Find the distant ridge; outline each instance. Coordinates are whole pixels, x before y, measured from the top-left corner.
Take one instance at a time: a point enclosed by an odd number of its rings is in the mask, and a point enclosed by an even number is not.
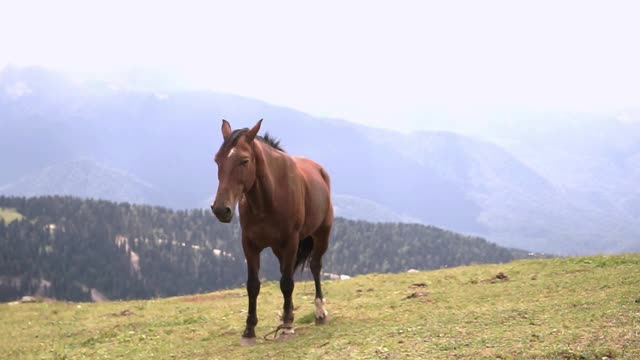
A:
[[[16,182],[9,184],[0,187],[0,192],[9,195],[17,195],[30,197],[44,195],[72,195],[86,198],[105,199],[116,201],[126,201],[136,203],[149,203],[158,200],[159,195],[152,185],[122,170],[112,168],[88,159],[81,159],[48,166],[36,173],[25,176]]]

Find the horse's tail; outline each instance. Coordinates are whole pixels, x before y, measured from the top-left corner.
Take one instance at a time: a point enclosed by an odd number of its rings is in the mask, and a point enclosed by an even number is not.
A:
[[[302,272],[305,266],[307,265],[310,259],[311,253],[313,249],[313,240],[311,236],[310,236],[303,239],[299,242],[294,270],[295,271],[299,266]]]

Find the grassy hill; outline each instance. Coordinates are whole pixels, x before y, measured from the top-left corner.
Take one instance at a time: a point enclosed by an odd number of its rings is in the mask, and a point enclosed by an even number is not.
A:
[[[0,358],[148,358],[165,359],[308,358],[328,359],[359,358],[443,358],[638,359],[640,355],[640,254],[625,255],[519,261],[498,265],[469,266],[425,272],[358,276],[349,280],[324,282],[330,319],[326,326],[313,326],[313,287],[311,283],[298,283],[294,295],[297,328],[295,337],[285,342],[268,341],[261,338],[276,327],[282,298],[276,282],[264,284],[258,302],[258,345],[244,348],[238,342],[244,324],[246,305],[245,290],[241,289],[157,300],[97,303],[50,302],[0,305],[1,328]]]

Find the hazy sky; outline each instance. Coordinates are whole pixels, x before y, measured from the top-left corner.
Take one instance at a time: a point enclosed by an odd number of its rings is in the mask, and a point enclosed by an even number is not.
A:
[[[158,74],[165,84],[169,79],[183,86],[202,88],[248,96],[318,115],[333,116],[384,127],[419,128],[435,109],[456,111],[492,107],[562,108],[587,111],[611,107],[640,107],[640,3],[609,1],[557,1],[441,1],[437,2],[365,1],[282,2],[278,1],[249,2],[135,1],[8,1],[0,3],[0,64],[42,65],[93,77],[111,75],[133,68]]]

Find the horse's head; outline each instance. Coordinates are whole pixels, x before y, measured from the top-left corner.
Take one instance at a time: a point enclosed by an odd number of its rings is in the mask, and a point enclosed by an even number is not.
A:
[[[258,121],[251,129],[241,129],[233,131],[229,123],[223,119],[222,126],[223,143],[215,156],[215,161],[218,167],[218,178],[219,182],[215,200],[211,206],[212,211],[221,222],[228,223],[232,220],[234,210],[243,193],[251,189],[256,179],[256,168],[255,157],[253,149],[253,143],[260,128],[262,120]]]

